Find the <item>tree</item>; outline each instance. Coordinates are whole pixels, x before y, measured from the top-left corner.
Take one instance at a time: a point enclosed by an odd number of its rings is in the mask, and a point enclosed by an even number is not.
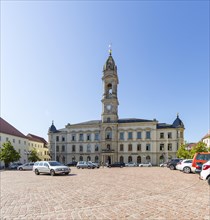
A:
[[[12,145],[10,141],[3,143],[3,145],[1,146],[3,146],[0,150],[0,160],[3,161],[4,161],[5,167],[9,167],[8,166],[10,162],[14,162],[19,160],[21,158],[20,153],[17,152]]]
[[[32,150],[28,157],[28,160],[32,162],[40,161],[41,160],[38,156],[38,154],[36,150],[37,149],[32,149]]]
[[[191,156],[193,159],[194,154],[198,152],[208,152],[207,146],[206,143],[205,143],[201,141],[199,142],[191,149],[190,154],[191,152]]]
[[[177,152],[177,157],[179,158],[188,159],[186,158],[191,158],[191,154],[190,151],[186,150],[186,144],[181,144],[181,145]]]

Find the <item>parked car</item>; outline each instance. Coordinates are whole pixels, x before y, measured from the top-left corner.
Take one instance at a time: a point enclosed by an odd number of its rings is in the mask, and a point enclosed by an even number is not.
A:
[[[201,170],[199,178],[203,180],[207,180],[207,181],[210,186],[210,160],[208,161],[202,165],[202,172]]]
[[[66,166],[70,167],[74,166],[74,168],[77,164],[77,162],[76,161],[72,161],[72,162],[66,164]]]
[[[50,174],[52,176],[56,175],[57,174],[63,174],[68,175],[71,171],[71,169],[69,167],[62,164],[56,161],[39,161],[35,163],[33,167],[33,170],[37,176],[38,175],[41,173],[43,173]]]
[[[95,168],[100,168],[100,163],[96,162],[92,162],[95,166]]]
[[[179,158],[174,158],[170,160],[167,162],[167,167],[171,169],[171,170],[175,170],[176,168],[177,163],[181,162],[183,160]]]
[[[150,162],[148,163],[141,163],[140,162],[139,167],[151,167],[152,165]]]
[[[124,164],[126,165],[124,166],[129,167],[137,167],[137,164],[134,162],[129,162]]]
[[[163,162],[165,163],[161,163],[160,166],[161,167],[167,167],[167,162]]]
[[[200,163],[204,164],[205,163],[209,160],[210,160],[210,152],[198,152],[200,153],[195,153],[194,158],[193,156],[192,167],[192,172],[195,173],[196,171],[196,163]]]
[[[17,167],[17,170],[21,171],[26,170],[32,170],[34,165],[34,163],[32,162],[28,163],[26,163]]]
[[[122,168],[125,167],[125,163],[119,162],[114,162],[116,163],[108,164],[107,165],[108,168],[114,167],[118,167]]]
[[[203,163],[199,162],[197,162],[196,165],[194,173],[199,174],[200,174],[200,171],[201,173]]]
[[[82,169],[86,168],[91,169],[93,169],[97,166],[95,164],[89,161],[88,162],[86,161],[79,161],[76,166],[79,170],[81,167]]]
[[[17,167],[23,165],[22,163],[18,162],[14,162],[9,165],[9,169],[17,169]]]
[[[184,172],[185,173],[190,173],[191,171],[192,163],[192,159],[185,159],[177,163],[176,168],[176,169]]]

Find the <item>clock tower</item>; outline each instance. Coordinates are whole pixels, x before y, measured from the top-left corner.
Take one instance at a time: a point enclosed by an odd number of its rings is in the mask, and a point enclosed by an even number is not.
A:
[[[118,106],[119,104],[117,96],[117,86],[119,82],[118,79],[117,71],[117,67],[112,56],[112,52],[110,48],[109,52],[109,56],[103,68],[103,78],[102,76],[103,84],[103,89],[102,108],[102,121],[103,123],[107,123],[111,122],[114,123],[118,122]]]

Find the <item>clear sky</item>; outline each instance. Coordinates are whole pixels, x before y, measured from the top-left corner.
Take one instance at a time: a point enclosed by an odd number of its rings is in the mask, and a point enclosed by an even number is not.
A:
[[[161,123],[167,123],[172,124],[178,113],[185,126],[185,141],[190,142],[197,142],[208,132],[209,128],[209,13],[209,1],[169,1],[28,1],[1,1],[1,117],[25,134],[31,133],[43,137],[47,140],[47,133],[53,119],[57,129],[64,128],[67,123],[73,124],[91,120],[101,120],[102,106],[102,68],[108,56],[108,45],[112,42],[113,57],[118,68],[119,84],[118,88],[119,110],[119,118],[138,118],[151,120],[155,118]]]

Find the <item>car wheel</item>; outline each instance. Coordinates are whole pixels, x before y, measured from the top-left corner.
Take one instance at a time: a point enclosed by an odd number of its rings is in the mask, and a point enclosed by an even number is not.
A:
[[[53,176],[55,175],[55,171],[54,170],[50,170],[50,175]]]
[[[37,168],[35,171],[36,176],[37,175],[39,175],[40,174]]]
[[[210,184],[210,175],[207,180],[208,184],[209,186]]]
[[[21,167],[20,166],[19,171],[23,171],[23,168]]]
[[[184,173],[190,173],[191,171],[190,167],[184,167],[183,169]]]
[[[70,173],[65,173],[65,175],[68,175]]]
[[[173,165],[171,165],[169,166],[170,170],[174,170],[175,168],[175,166]]]
[[[77,165],[77,169],[80,169],[79,165],[78,167]]]
[[[123,168],[122,164],[120,167],[121,168]]]

